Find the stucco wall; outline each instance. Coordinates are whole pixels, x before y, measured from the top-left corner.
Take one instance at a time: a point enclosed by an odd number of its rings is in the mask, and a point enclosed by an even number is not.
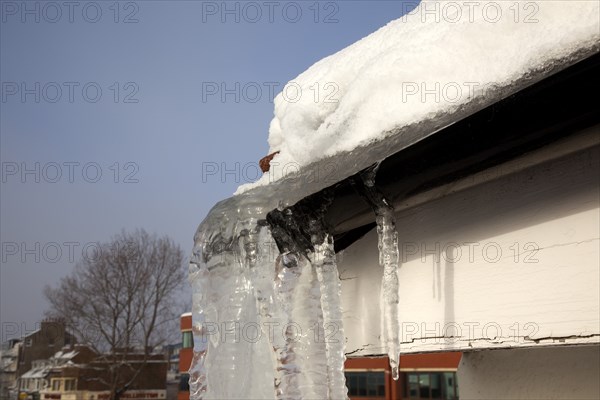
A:
[[[543,399],[547,400],[558,399],[573,400],[600,399],[600,346],[577,346],[528,349],[488,350],[463,354],[458,373],[461,400],[492,400],[503,399],[534,400]]]
[[[555,150],[526,155],[519,160],[485,172],[468,183],[471,177],[424,202],[397,206],[397,225],[400,243],[401,263],[399,272],[400,292],[400,330],[403,353],[430,351],[599,343],[600,339],[600,211],[599,184],[600,152],[597,127],[593,136],[588,136],[585,145],[567,152],[569,143],[559,144]],[[380,317],[379,312],[381,273],[378,261],[376,232],[372,231],[339,255],[345,333],[348,339],[347,350],[357,356],[386,353],[380,342]]]

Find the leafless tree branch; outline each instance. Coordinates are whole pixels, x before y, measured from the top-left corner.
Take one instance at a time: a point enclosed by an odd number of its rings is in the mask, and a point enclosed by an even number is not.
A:
[[[177,317],[176,297],[186,279],[184,267],[184,252],[169,238],[150,235],[142,229],[132,233],[122,232],[100,246],[98,253],[80,260],[71,274],[61,280],[57,287],[46,287],[45,295],[50,304],[49,314],[64,319],[79,341],[89,346],[101,355],[101,359],[106,362],[109,370],[107,385],[112,394],[110,400],[117,400],[134,382],[157,347],[164,343],[167,332],[164,328]],[[124,367],[131,369],[131,373],[120,374]],[[136,362],[132,362],[133,353],[137,357]]]

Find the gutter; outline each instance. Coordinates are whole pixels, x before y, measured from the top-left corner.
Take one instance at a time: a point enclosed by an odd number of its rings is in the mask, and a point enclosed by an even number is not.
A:
[[[376,178],[376,187],[396,209],[404,204],[415,204],[414,199],[420,196],[422,201],[427,201],[428,197],[424,195],[478,173],[515,159],[527,153],[553,145],[558,155],[562,148],[556,144],[579,135],[581,131],[600,123],[600,105],[593,95],[600,92],[600,52],[583,60],[512,95],[482,109],[469,116],[403,148],[379,162]],[[356,187],[361,175],[374,165],[369,165],[351,176],[335,182],[287,207],[280,207],[270,212],[267,217],[272,228],[281,231],[286,225],[293,226],[297,246],[304,251],[309,251],[310,237],[307,214],[316,208],[325,210],[323,221],[326,230],[333,234],[336,252],[342,251],[375,227],[375,216],[369,203]],[[273,234],[279,248],[290,247],[290,237]],[[283,214],[290,215],[288,223],[273,224],[273,220]],[[385,147],[389,139],[375,145]],[[436,121],[424,121],[429,126]],[[347,159],[352,153],[341,155]],[[400,135],[402,140],[406,140],[405,135]],[[343,160],[341,166],[349,161]],[[388,148],[395,147],[390,143]]]

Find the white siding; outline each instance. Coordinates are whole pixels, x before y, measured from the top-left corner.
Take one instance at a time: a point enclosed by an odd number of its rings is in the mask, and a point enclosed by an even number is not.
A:
[[[577,347],[562,347],[474,352],[463,355],[458,372],[459,392],[461,400],[518,400],[561,399],[596,400],[600,398],[600,346],[579,346]]]
[[[600,342],[600,210],[599,186],[600,154],[597,130],[587,139],[587,149],[569,152],[569,143],[563,144],[563,156],[549,160],[547,149],[473,177],[470,185],[459,183],[446,187],[446,193],[438,193],[427,201],[398,207],[397,219],[401,258],[399,277],[402,353],[445,350],[596,343]],[[377,234],[373,231],[339,255],[347,351],[357,355],[385,354],[380,341],[379,288],[382,274],[377,262]]]

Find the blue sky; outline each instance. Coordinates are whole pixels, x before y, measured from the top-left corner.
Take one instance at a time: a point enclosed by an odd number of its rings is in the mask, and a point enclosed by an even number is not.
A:
[[[257,161],[268,152],[267,136],[274,109],[268,86],[281,90],[283,85],[320,59],[364,37],[415,6],[417,2],[385,1],[206,2],[196,1],[78,1],[72,2],[0,1],[0,80],[2,84],[0,118],[2,177],[0,203],[2,263],[0,272],[2,339],[32,331],[47,307],[42,293],[44,285],[56,283],[71,270],[85,247],[123,230],[142,229],[171,237],[189,253],[195,230],[213,204],[231,195],[239,184],[255,178]],[[203,174],[209,164],[220,168],[214,176]],[[221,178],[221,167],[234,171]],[[206,91],[217,87],[220,92],[212,95]],[[231,90],[222,99],[221,88]]]

